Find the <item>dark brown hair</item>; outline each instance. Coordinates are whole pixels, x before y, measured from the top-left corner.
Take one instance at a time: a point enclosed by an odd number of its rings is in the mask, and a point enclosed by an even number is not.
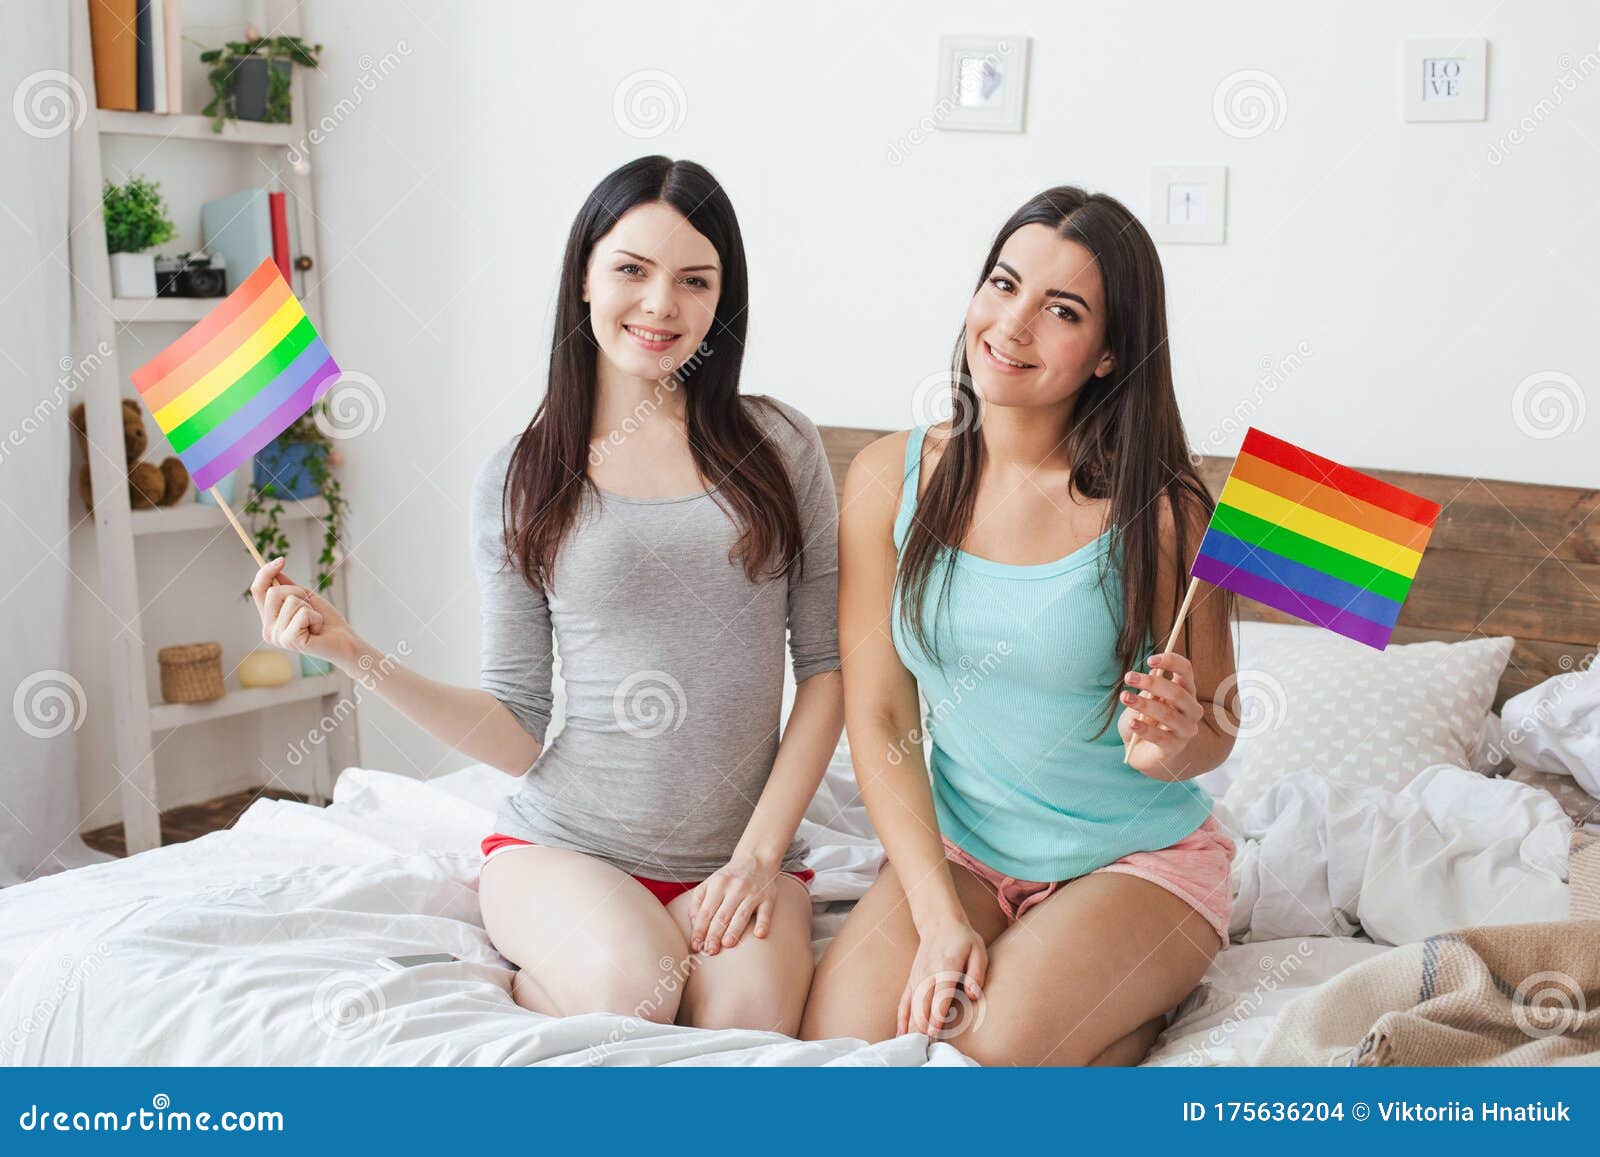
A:
[[[1076,396],[1066,441],[1072,489],[1089,500],[1109,500],[1110,550],[1101,556],[1100,582],[1120,626],[1116,651],[1121,670],[1135,670],[1147,637],[1153,636],[1158,599],[1168,599],[1175,617],[1183,596],[1184,581],[1165,591],[1156,590],[1161,543],[1159,498],[1167,497],[1175,517],[1178,573],[1185,576],[1193,548],[1191,528],[1208,520],[1214,504],[1192,463],[1174,391],[1167,340],[1163,274],[1154,244],[1138,220],[1116,199],[1065,185],[1041,192],[1016,211],[1000,230],[981,268],[976,291],[981,291],[1008,239],[1025,225],[1042,224],[1089,249],[1097,261],[1105,287],[1108,345],[1116,363],[1105,377],[1090,377]],[[952,413],[974,419],[955,423],[920,501],[898,565],[902,625],[925,654],[935,655],[934,627],[921,612],[936,568],[943,561],[942,598],[947,601],[953,556],[971,527],[984,454],[977,395],[971,383],[964,329],[956,344],[952,369]],[[1110,570],[1119,554],[1122,560],[1120,609],[1112,599]],[[1103,732],[1114,717],[1121,679],[1109,689]],[[1190,642],[1185,622],[1183,650]]]
[[[557,550],[577,518],[585,492],[596,490],[588,474],[599,350],[583,293],[585,271],[595,245],[628,210],[657,201],[672,206],[715,247],[722,266],[722,286],[704,352],[676,371],[685,390],[687,438],[697,469],[716,500],[741,529],[730,557],[741,559],[750,582],[781,575],[799,563],[803,542],[797,500],[779,451],[758,426],[743,403],[771,405],[765,398],[741,398],[738,388],[747,323],[748,285],[744,246],[731,202],[711,174],[699,164],[650,155],[625,164],[604,178],[589,195],[573,223],[565,249],[546,393],[511,455],[503,501],[506,541],[523,577],[538,590],[551,588]]]

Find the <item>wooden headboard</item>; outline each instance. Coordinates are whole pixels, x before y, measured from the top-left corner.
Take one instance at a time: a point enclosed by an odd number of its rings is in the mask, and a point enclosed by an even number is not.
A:
[[[1398,643],[1511,635],[1517,642],[1497,692],[1496,709],[1511,695],[1586,662],[1600,642],[1600,516],[1600,490],[1385,470],[1367,470],[1374,476],[1440,503],[1443,509],[1392,638]],[[820,428],[838,487],[856,453],[887,431],[842,427]],[[1204,457],[1199,471],[1215,497],[1233,465],[1230,457]],[[1297,620],[1251,600],[1239,599],[1240,615],[1246,619],[1287,622]]]

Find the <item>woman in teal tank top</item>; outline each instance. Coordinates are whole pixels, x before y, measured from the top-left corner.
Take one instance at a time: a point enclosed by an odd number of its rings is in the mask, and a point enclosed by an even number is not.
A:
[[[1212,503],[1190,460],[1170,374],[1160,260],[1144,227],[1113,198],[1060,186],[1031,199],[1003,226],[985,261],[954,356],[950,420],[881,439],[858,455],[847,479],[841,517],[840,612],[847,727],[859,784],[888,860],[818,966],[801,1035],[812,1038],[925,1032],[988,1064],[1136,1063],[1149,1049],[1169,1012],[1195,985],[1228,936],[1230,841],[1211,817],[1211,798],[1193,779],[1226,759],[1236,727],[1227,593],[1203,585],[1172,653],[1155,651],[1173,623]]]

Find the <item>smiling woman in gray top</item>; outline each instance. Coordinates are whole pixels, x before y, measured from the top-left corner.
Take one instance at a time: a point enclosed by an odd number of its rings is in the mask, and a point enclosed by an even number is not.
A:
[[[394,662],[360,637],[329,603],[281,575],[281,559],[263,566],[253,587],[267,641],[329,659],[376,691],[434,736],[522,781],[499,808],[478,884],[485,926],[496,948],[518,968],[510,993],[523,1007],[553,1015],[610,1012],[665,1023],[797,1031],[811,974],[810,903],[798,826],[842,731],[843,712],[837,636],[837,502],[817,429],[793,408],[737,390],[746,328],[747,276],[737,221],[724,191],[701,166],[648,156],[617,169],[589,195],[568,237],[546,393],[526,430],[497,449],[476,475],[469,526],[483,621],[481,687],[464,688],[430,680]],[[780,738],[786,634],[797,690]],[[559,729],[553,723],[556,656],[566,700]]]
[[[472,541],[480,591],[483,649],[482,684],[545,746],[520,788],[499,807],[494,831],[532,843],[587,852],[636,877],[697,883],[723,868],[748,824],[777,756],[787,626],[796,684],[839,667],[837,640],[836,500],[832,478],[816,428],[797,411],[765,399],[744,398],[746,410],[780,454],[796,493],[805,543],[800,563],[783,579],[751,582],[734,552],[739,531],[711,491],[645,499],[586,488],[575,531],[561,544],[549,590],[534,590],[508,560],[502,528],[502,499],[512,444],[503,447],[481,469],[472,493]],[[565,702],[562,730],[546,742],[552,714],[552,640],[559,642]],[[804,846],[793,839],[780,860],[785,871],[803,869]]]

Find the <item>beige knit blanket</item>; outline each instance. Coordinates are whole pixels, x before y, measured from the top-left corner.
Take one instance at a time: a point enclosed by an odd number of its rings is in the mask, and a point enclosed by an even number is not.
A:
[[[1557,922],[1467,928],[1394,949],[1339,975],[1286,1005],[1253,1063],[1260,1065],[1434,1066],[1447,1065],[1600,1065],[1600,840],[1579,830],[1573,836],[1569,874],[1572,891],[1571,920]]]

